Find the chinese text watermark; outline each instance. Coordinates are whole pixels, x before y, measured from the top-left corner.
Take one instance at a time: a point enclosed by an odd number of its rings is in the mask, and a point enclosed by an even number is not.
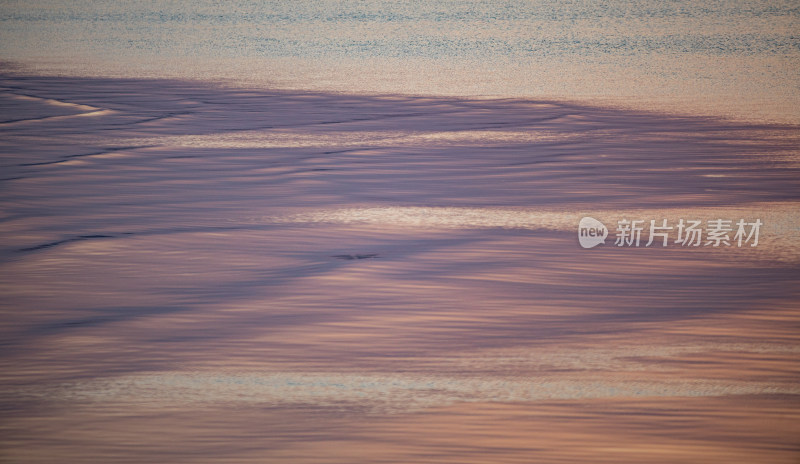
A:
[[[757,247],[759,238],[759,232],[763,223],[759,218],[752,221],[741,219],[737,221],[730,219],[715,219],[704,221],[697,219],[681,219],[671,225],[668,220],[620,219],[616,225],[614,245],[620,247],[665,247],[671,244],[687,247],[709,246],[713,247],[730,246],[741,247],[746,246]],[[579,223],[578,232],[579,243],[584,248],[591,248],[604,243],[609,234],[609,230],[602,222],[590,217],[583,217]]]

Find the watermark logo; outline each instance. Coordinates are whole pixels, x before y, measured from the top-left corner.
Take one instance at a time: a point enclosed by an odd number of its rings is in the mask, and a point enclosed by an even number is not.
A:
[[[638,219],[629,220],[625,218],[617,222],[614,245],[620,247],[645,247],[658,246],[665,247],[670,244],[686,247],[708,246],[713,247],[741,247],[745,246],[756,247],[759,241],[759,232],[763,223],[759,218],[753,221],[724,219],[709,220],[704,223],[698,219],[681,219],[676,223],[670,224],[666,218],[659,221]],[[603,223],[591,217],[584,217],[579,221],[578,236],[581,247],[590,248],[604,244],[609,232]]]
[[[579,221],[578,236],[580,245],[584,248],[592,248],[601,244],[604,244],[609,232],[607,227],[600,221],[591,217],[584,217]]]

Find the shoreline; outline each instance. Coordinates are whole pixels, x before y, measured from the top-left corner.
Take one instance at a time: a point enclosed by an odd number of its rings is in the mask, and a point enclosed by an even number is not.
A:
[[[732,96],[724,95],[712,95],[705,99],[698,99],[698,95],[638,95],[562,94],[526,92],[495,93],[487,92],[466,93],[447,91],[434,92],[416,91],[400,87],[396,92],[391,86],[348,88],[348,84],[333,82],[317,84],[307,79],[281,83],[281,78],[257,78],[252,76],[257,71],[221,73],[217,71],[196,72],[174,71],[164,73],[162,68],[147,70],[140,73],[124,69],[115,71],[108,69],[101,71],[87,64],[73,65],[19,62],[0,58],[0,65],[7,68],[0,75],[24,78],[106,79],[181,82],[198,85],[209,85],[223,88],[269,92],[375,97],[380,98],[417,98],[532,102],[592,107],[614,111],[640,112],[667,117],[711,119],[726,123],[800,128],[800,98],[788,98],[777,95],[771,96],[775,101],[752,101],[734,104]],[[775,106],[777,101],[778,111],[767,109]]]

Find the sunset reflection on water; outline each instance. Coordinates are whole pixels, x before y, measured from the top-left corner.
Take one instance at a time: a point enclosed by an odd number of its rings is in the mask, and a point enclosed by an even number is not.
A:
[[[254,91],[172,81],[6,77],[0,97],[17,115],[1,123],[3,163],[0,258],[2,355],[0,363],[1,448],[11,462],[147,462],[561,462],[792,461],[798,454],[798,204],[797,127],[748,124],[556,103],[512,100],[385,97]],[[765,223],[758,248],[615,247],[579,248],[575,228],[584,214],[611,224],[622,217],[657,219],[759,218]]]

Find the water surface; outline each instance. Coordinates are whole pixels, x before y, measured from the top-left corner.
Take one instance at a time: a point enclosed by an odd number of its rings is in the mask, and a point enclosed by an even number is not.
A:
[[[2,170],[0,212],[0,340],[0,451],[16,462],[196,462],[642,462],[791,462],[798,457],[798,349],[798,128],[788,125],[736,124],[715,119],[607,109],[545,100],[350,95],[224,87],[183,81],[5,76],[0,82]],[[579,248],[576,222],[586,213],[613,224],[619,217],[762,219],[765,223],[759,247]]]
[[[283,2],[151,1],[124,2],[47,0],[38,2],[8,1],[0,2],[0,59],[34,72],[61,75],[136,77],[173,77],[234,82],[251,87],[420,95],[505,96],[564,99],[733,117],[739,119],[800,123],[800,84],[797,71],[800,67],[800,6],[794,1],[568,1],[458,1],[436,0],[413,2],[336,0]]]

